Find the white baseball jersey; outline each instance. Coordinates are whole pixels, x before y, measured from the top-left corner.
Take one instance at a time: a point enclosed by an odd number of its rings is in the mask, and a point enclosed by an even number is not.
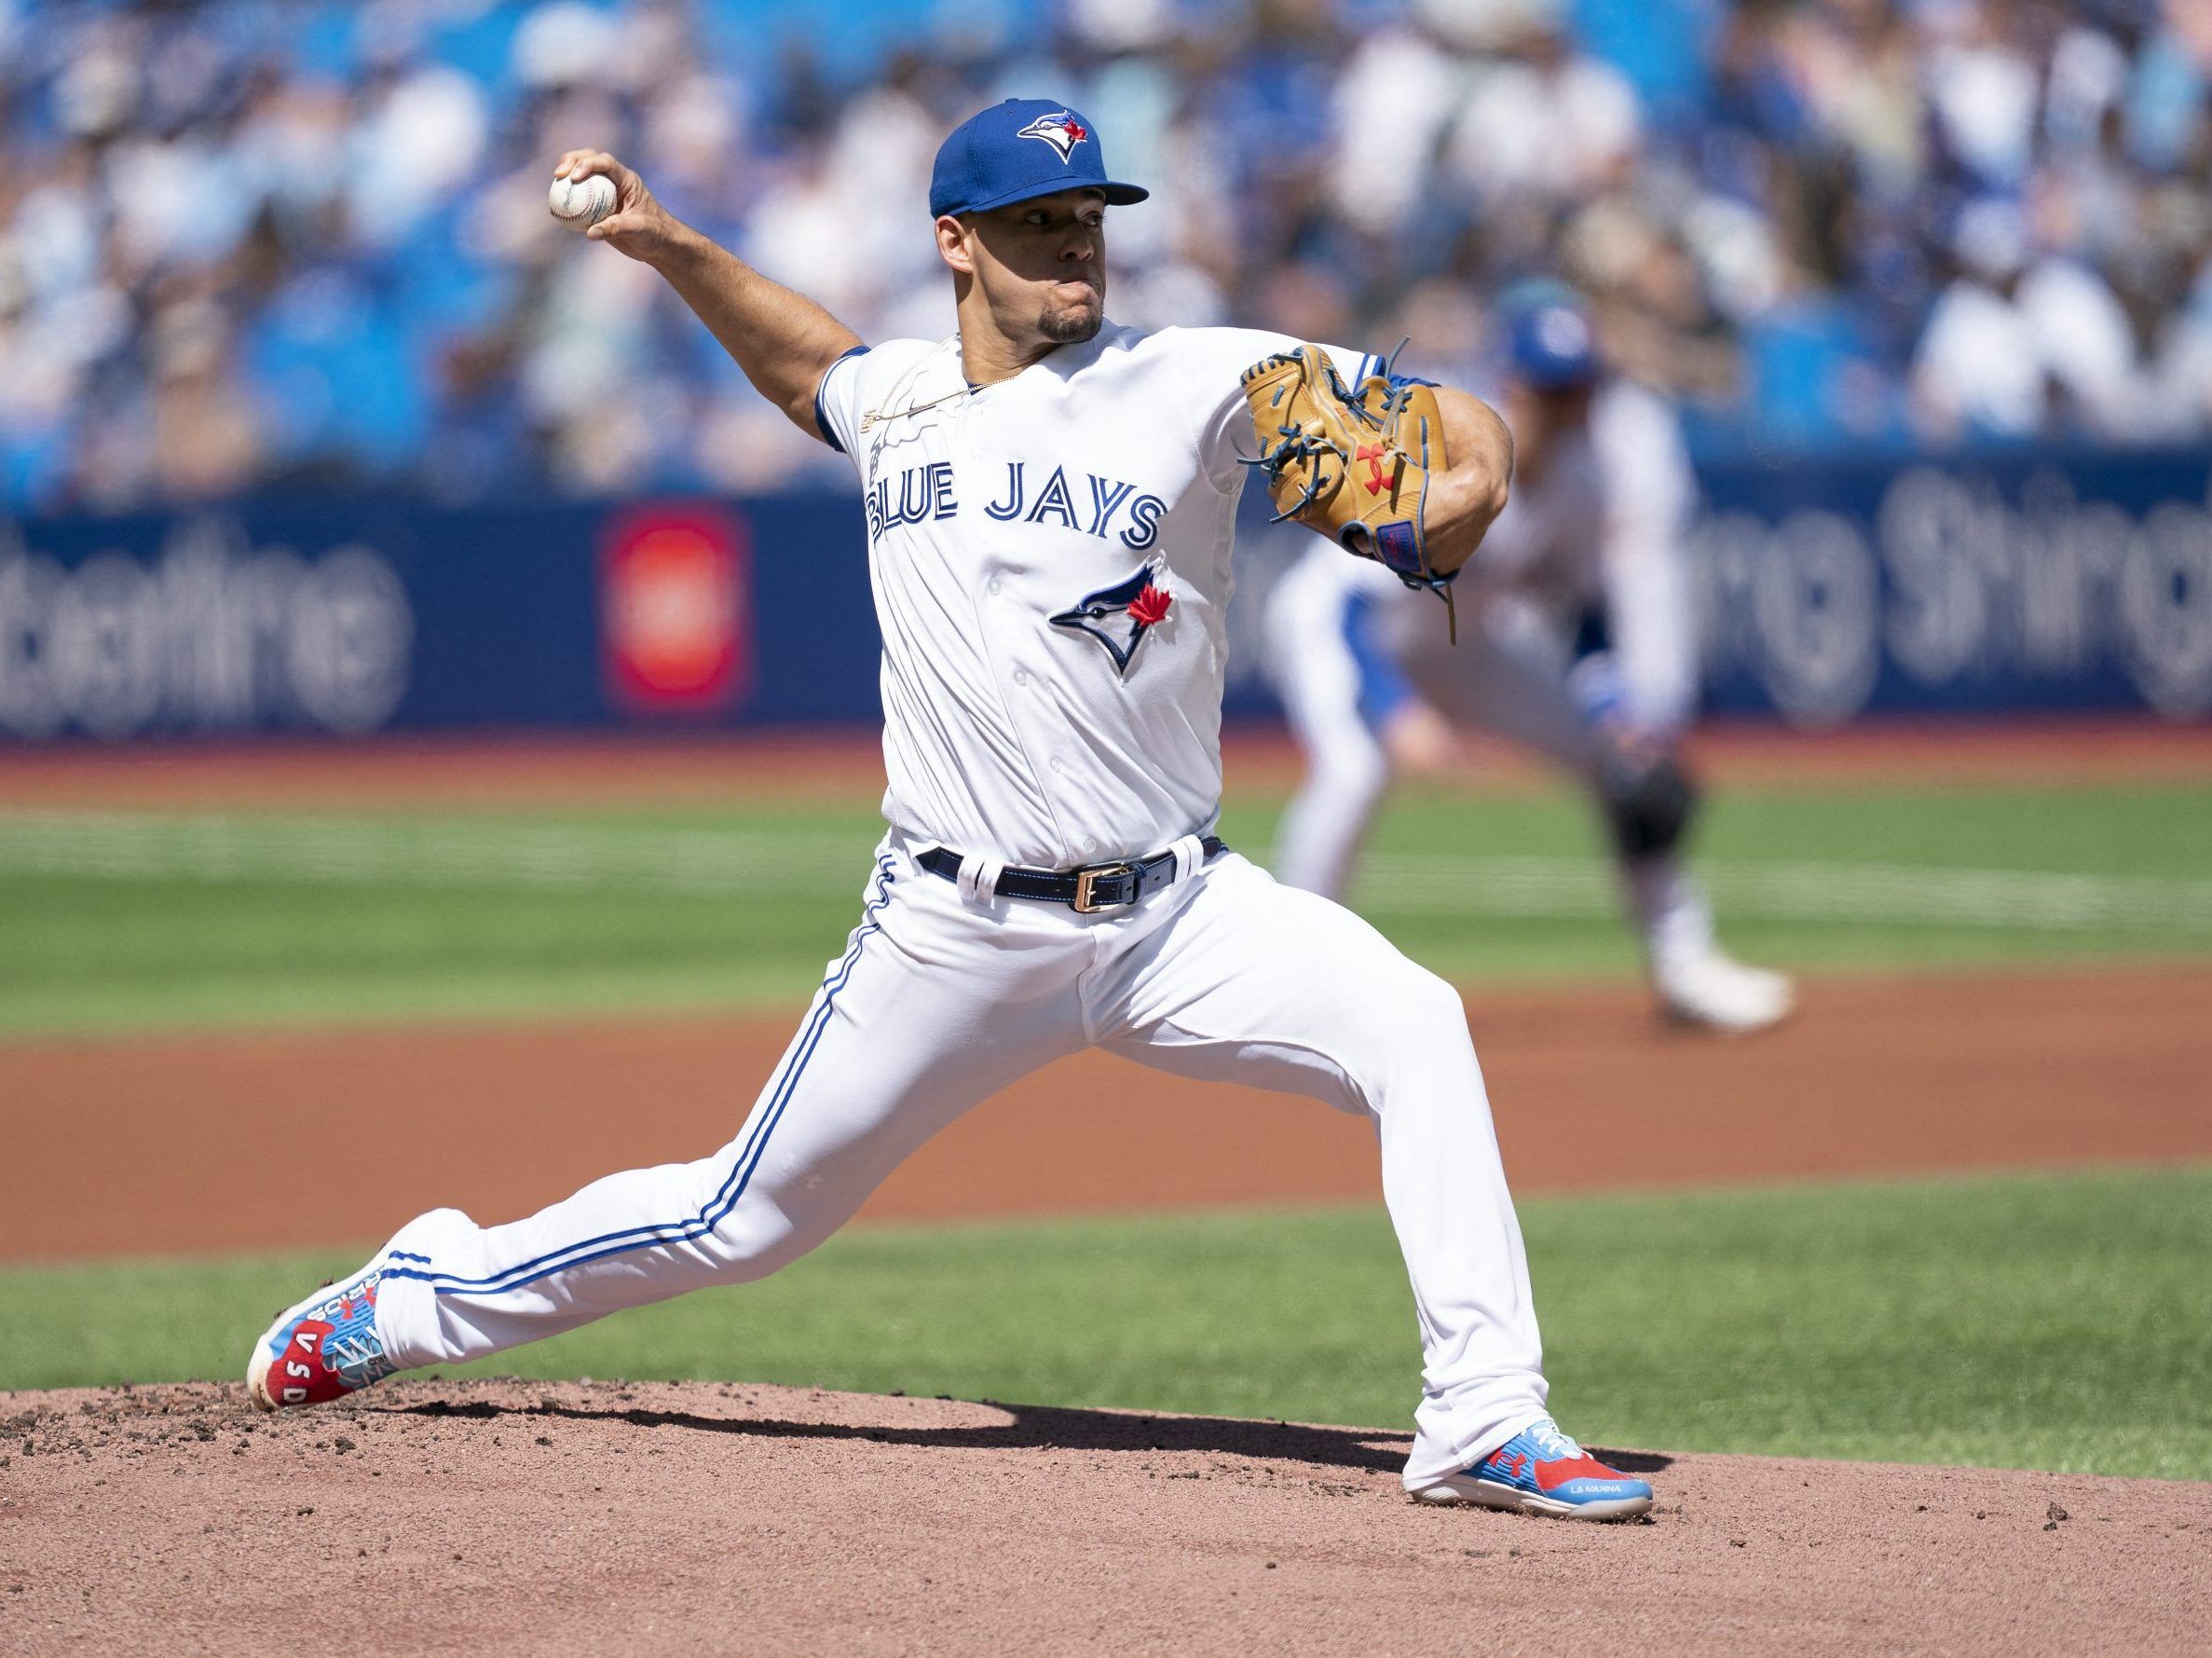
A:
[[[1221,328],[1143,331],[1109,324],[1090,342],[1064,347],[1008,381],[969,388],[957,339],[888,341],[844,357],[825,375],[816,402],[821,431],[853,460],[864,486],[875,601],[883,645],[881,673],[889,821],[918,838],[1009,862],[1057,869],[1154,851],[1213,823],[1221,791],[1220,725],[1236,507],[1255,440],[1239,377],[1247,367],[1299,342],[1265,332]],[[1363,375],[1374,359],[1331,349],[1341,367]]]

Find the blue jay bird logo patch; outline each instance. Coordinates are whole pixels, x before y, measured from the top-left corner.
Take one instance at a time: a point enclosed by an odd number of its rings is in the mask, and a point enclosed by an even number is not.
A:
[[[1017,137],[1031,138],[1049,144],[1058,155],[1064,163],[1070,161],[1074,147],[1089,138],[1089,131],[1070,113],[1065,110],[1039,116],[1018,130]]]
[[[1089,635],[1105,648],[1122,677],[1126,678],[1135,653],[1145,634],[1166,617],[1174,599],[1171,594],[1154,582],[1155,569],[1148,565],[1120,582],[1086,595],[1071,609],[1050,616],[1050,623]]]

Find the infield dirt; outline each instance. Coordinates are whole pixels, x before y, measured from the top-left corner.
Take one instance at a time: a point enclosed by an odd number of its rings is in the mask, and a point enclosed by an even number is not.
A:
[[[724,804],[766,797],[785,802],[871,802],[884,788],[881,739],[874,732],[840,730],[689,736],[572,737],[526,732],[455,737],[386,737],[358,744],[280,740],[114,747],[82,745],[0,748],[0,798],[14,807],[203,809],[558,805]],[[1721,788],[1740,784],[1893,785],[2048,784],[2070,787],[2212,778],[2212,726],[2089,717],[1996,722],[1870,721],[1823,733],[1721,722],[1701,726],[1689,742],[1698,772]],[[1304,774],[1299,750],[1287,734],[1263,727],[1224,733],[1224,762],[1230,788],[1289,791]],[[1509,745],[1472,740],[1463,781],[1484,788],[1542,784],[1546,769]]]
[[[0,1044],[0,1099],[12,1103],[0,1172],[0,1259],[374,1244],[416,1213],[452,1203],[489,1222],[526,1214],[609,1171],[703,1156],[733,1135],[788,1039],[792,1018],[706,1018]],[[2212,968],[1815,981],[1796,1021],[1761,1038],[1733,1041],[1662,1031],[1641,993],[1626,987],[1469,992],[1468,1008],[1511,1178],[1518,1193],[2043,1166],[2212,1155]],[[1095,1052],[1054,1066],[997,1097],[921,1150],[863,1210],[863,1219],[945,1219],[1378,1197],[1377,1150],[1368,1124],[1300,1099],[1182,1080]],[[264,1200],[287,1170],[342,1167],[309,1212]]]
[[[795,1018],[731,1016],[0,1042],[0,1259],[359,1244],[382,1239],[404,1216],[448,1202],[488,1219],[523,1214],[613,1169],[703,1155],[731,1136],[786,1042]],[[1523,1192],[2212,1157],[2212,966],[2175,966],[1811,982],[1802,1017],[1773,1035],[1733,1043],[1660,1033],[1641,993],[1623,987],[1474,991],[1468,1007],[1515,1187]],[[924,1149],[863,1211],[863,1218],[928,1219],[1374,1196],[1376,1157],[1367,1126],[1297,1100],[1197,1085],[1092,1054],[1053,1068],[984,1106]],[[430,804],[871,798],[882,777],[873,737],[810,734],[649,742],[466,741],[0,752],[0,797],[18,806],[310,805],[334,810]],[[2212,731],[2110,720],[1973,726],[1878,726],[1815,735],[1737,728],[1700,734],[1700,761],[1717,781],[2067,782],[2212,778]],[[350,1174],[318,1205],[310,1236],[261,1199],[272,1172],[344,1156]],[[1229,746],[1229,774],[1244,786],[1295,774],[1286,741],[1245,736]],[[377,1156],[354,1157],[374,1124]]]
[[[233,1386],[0,1395],[0,1651],[253,1654],[321,1650],[453,1653],[1281,1651],[1387,1653],[1560,1651],[1760,1653],[2198,1652],[2212,1603],[2212,1486],[2048,1474],[1607,1451],[1655,1482],[1660,1503],[1648,1523],[1602,1527],[1411,1504],[1399,1486],[1403,1437],[1372,1431],[702,1384],[395,1383],[344,1406],[258,1418]]]

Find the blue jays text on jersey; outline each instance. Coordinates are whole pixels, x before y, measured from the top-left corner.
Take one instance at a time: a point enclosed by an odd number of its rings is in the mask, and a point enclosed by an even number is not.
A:
[[[1158,524],[1169,505],[1160,495],[1139,492],[1135,484],[1086,472],[1076,474],[1085,481],[1082,489],[1072,488],[1065,467],[1056,465],[1033,491],[1029,486],[1029,463],[1021,460],[1004,462],[1007,475],[1003,496],[983,508],[991,520],[1057,525],[1104,539],[1111,537],[1133,552],[1149,550],[1158,540]],[[876,476],[867,490],[865,505],[871,542],[890,528],[954,517],[959,509],[951,463],[939,460],[902,470],[896,477]]]

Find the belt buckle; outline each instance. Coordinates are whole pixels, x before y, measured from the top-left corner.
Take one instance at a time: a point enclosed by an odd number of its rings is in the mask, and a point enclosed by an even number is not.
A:
[[[1099,881],[1126,878],[1135,873],[1135,865],[1126,862],[1086,868],[1076,870],[1076,893],[1071,906],[1079,913],[1094,913],[1107,908],[1134,902],[1134,895],[1103,902],[1097,900],[1096,886]]]

